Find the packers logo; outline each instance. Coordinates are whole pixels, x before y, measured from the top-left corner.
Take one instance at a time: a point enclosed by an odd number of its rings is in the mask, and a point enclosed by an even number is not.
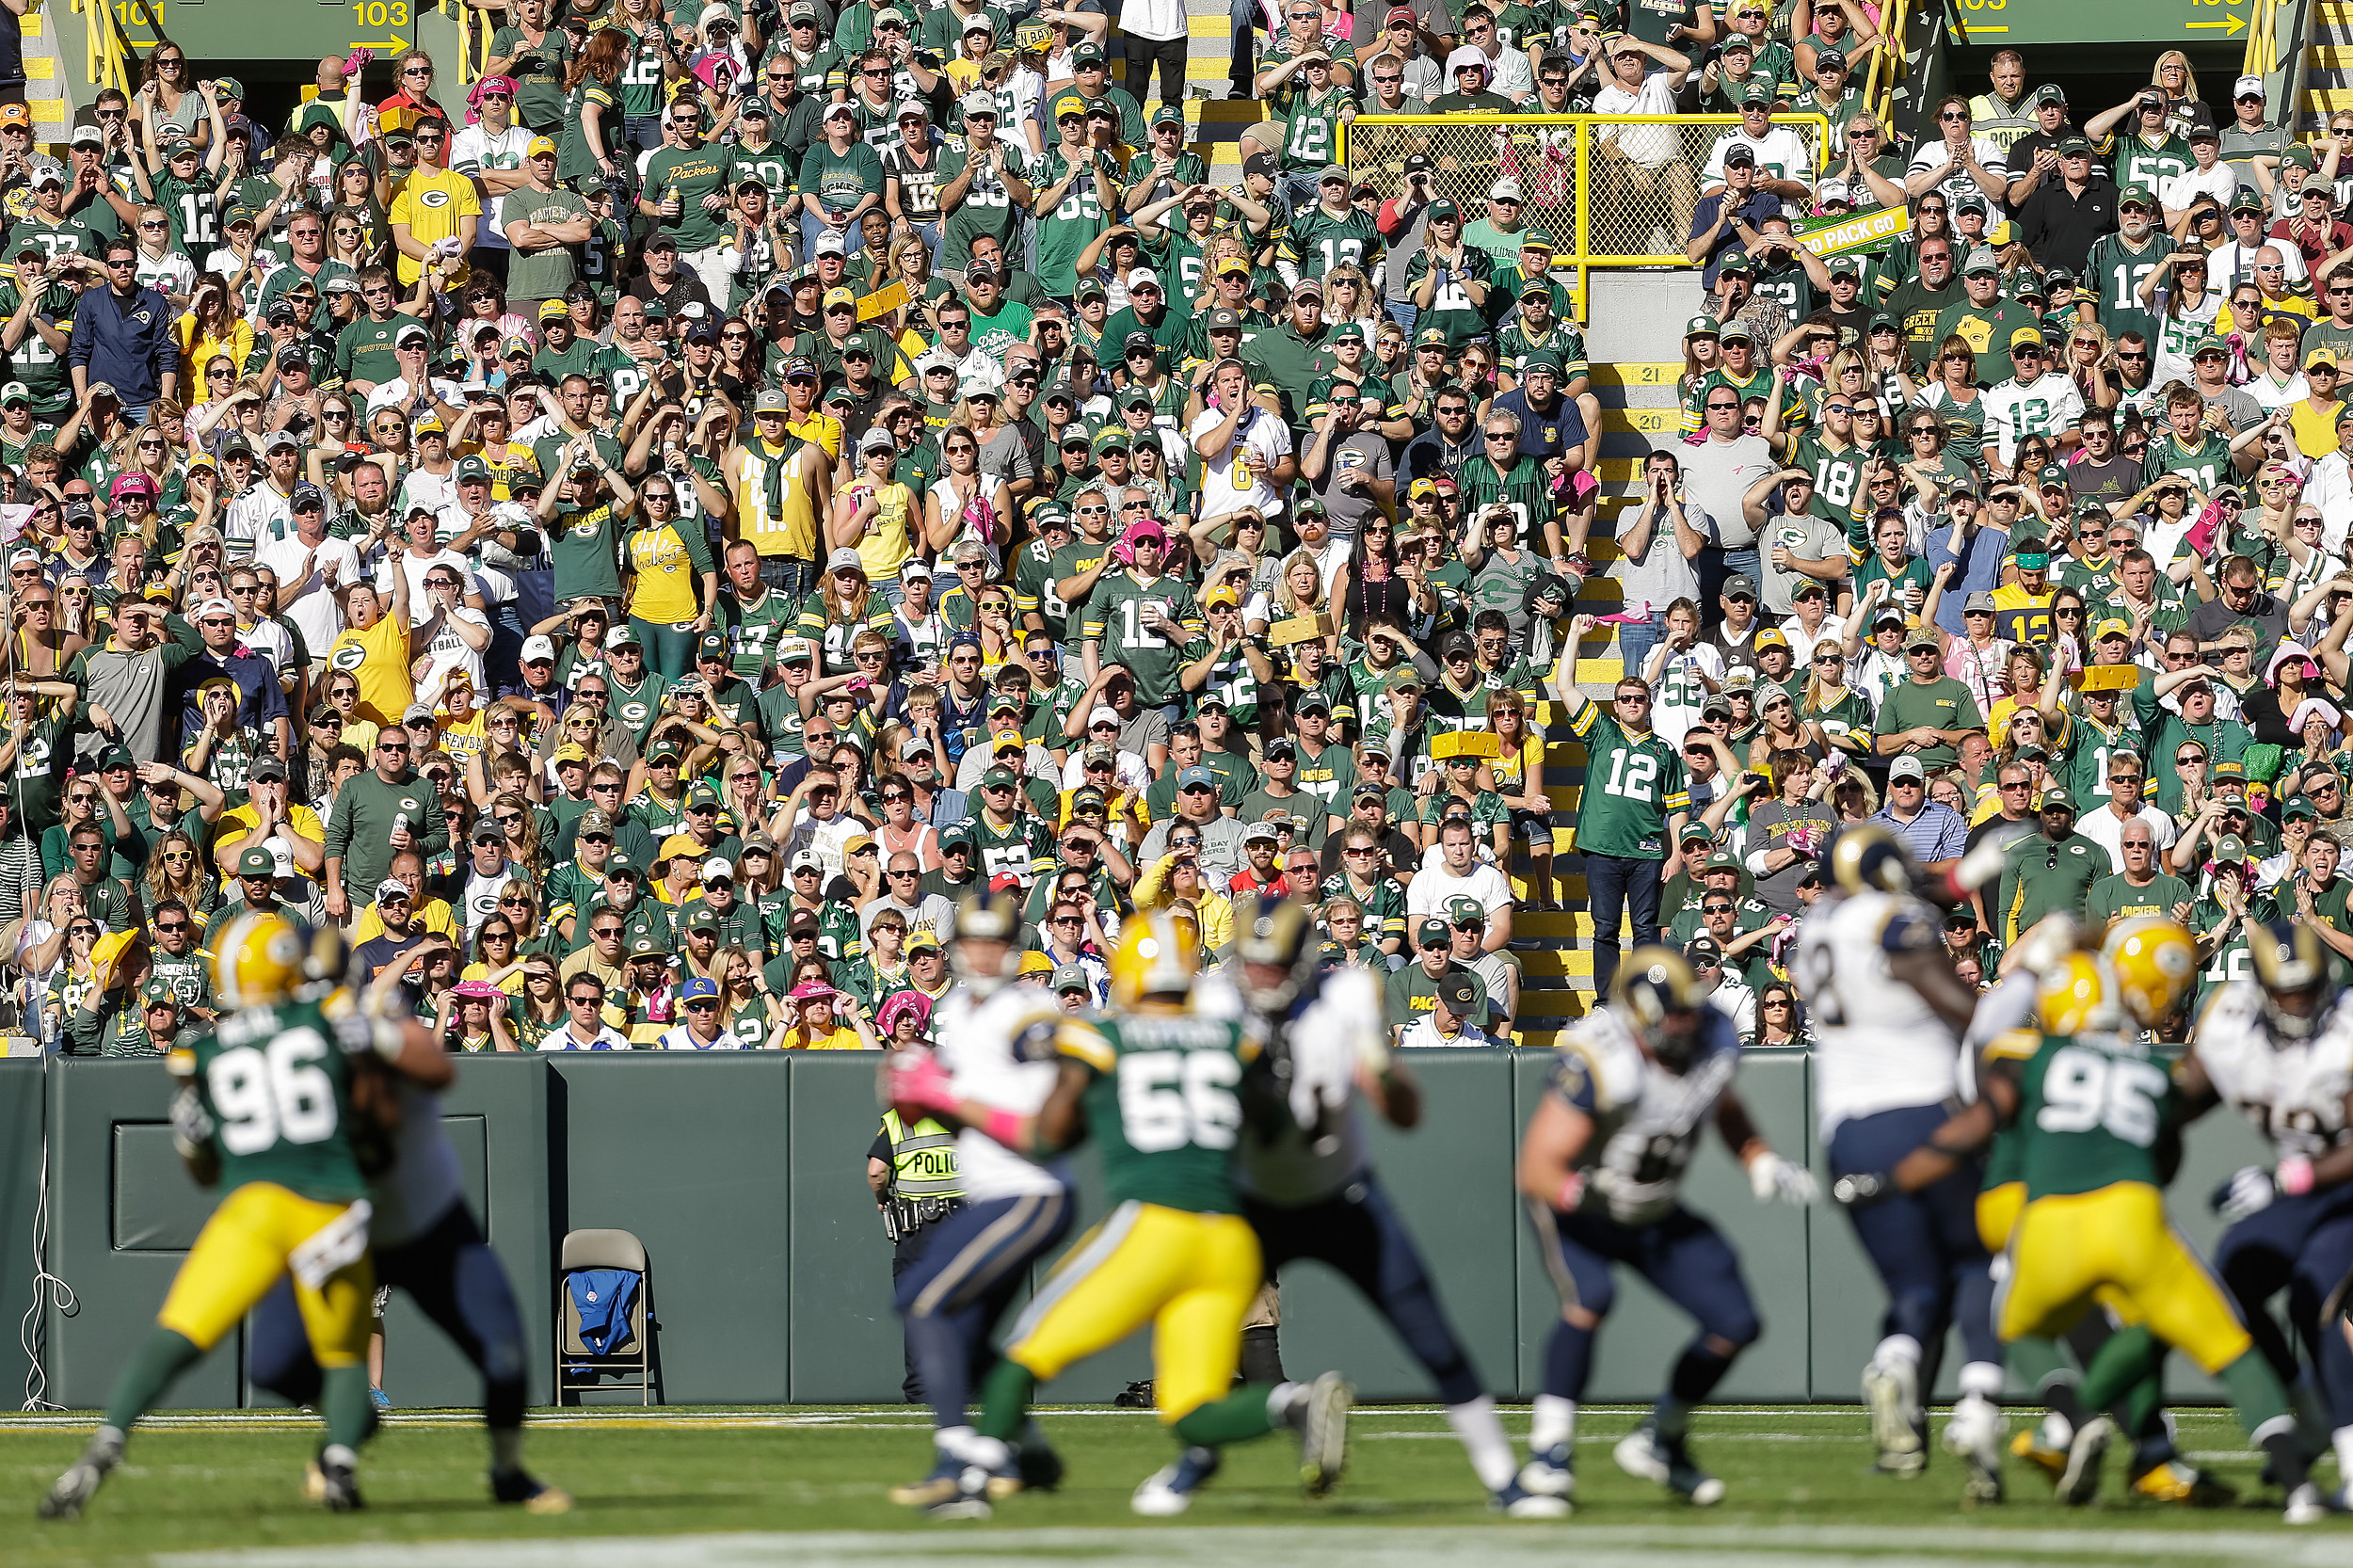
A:
[[[351,643],[342,643],[332,649],[329,656],[330,665],[340,671],[347,673],[356,672],[365,662],[365,649],[359,645]]]
[[[420,802],[415,799],[407,797],[403,797],[398,803],[404,811],[413,812],[421,809]]]
[[[629,701],[620,705],[618,712],[624,720],[632,726],[642,726],[649,719],[652,710],[648,705],[641,701]]]
[[[417,193],[418,204],[431,208],[439,208],[449,204],[452,200],[448,192],[438,189],[431,189]]]

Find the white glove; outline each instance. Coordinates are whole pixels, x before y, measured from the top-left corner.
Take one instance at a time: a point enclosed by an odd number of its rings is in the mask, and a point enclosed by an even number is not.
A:
[[[2228,1224],[2236,1224],[2267,1208],[2280,1193],[2270,1171],[2259,1166],[2247,1166],[2235,1172],[2217,1196],[2217,1211]]]
[[[1750,1161],[1747,1170],[1754,1199],[1761,1204],[1780,1200],[1792,1206],[1804,1207],[1816,1201],[1818,1195],[1817,1179],[1808,1169],[1768,1150]]]
[[[1964,855],[1950,873],[1952,886],[1964,891],[1973,890],[1998,877],[2004,864],[2007,845],[1996,841],[1996,836],[1990,836],[1975,848]]]

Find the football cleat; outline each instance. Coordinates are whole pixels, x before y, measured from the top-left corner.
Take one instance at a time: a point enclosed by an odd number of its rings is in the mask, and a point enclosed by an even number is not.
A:
[[[1922,1417],[1918,1401],[1916,1367],[1903,1361],[1884,1368],[1876,1360],[1865,1368],[1862,1394],[1870,1417],[1873,1441],[1878,1451],[1875,1471],[1908,1478],[1918,1476],[1926,1468],[1927,1455],[1921,1432]]]
[[[1049,1492],[1057,1489],[1064,1474],[1064,1465],[1032,1419],[1026,1423],[1014,1448],[1018,1490]],[[992,1490],[992,1496],[1004,1495]]]
[[[1574,1457],[1570,1445],[1564,1442],[1555,1445],[1540,1453],[1532,1453],[1529,1462],[1517,1473],[1516,1485],[1525,1491],[1538,1496],[1566,1498],[1573,1496],[1575,1488]]]
[[[1131,1509],[1137,1514],[1153,1517],[1174,1517],[1188,1511],[1193,1494],[1217,1473],[1222,1461],[1214,1448],[1196,1447],[1185,1449],[1176,1460],[1142,1482],[1131,1496]]]
[[[322,1481],[322,1501],[329,1512],[350,1513],[365,1507],[356,1480],[356,1456],[351,1449],[333,1444],[320,1453],[317,1461]]]
[[[2059,1500],[2071,1507],[2082,1507],[2093,1501],[2099,1489],[2101,1462],[2116,1432],[2114,1423],[2105,1415],[2096,1416],[2084,1423],[2075,1433],[2069,1451],[2068,1460],[2057,1487]]]
[[[1964,1507],[2002,1501],[2001,1439],[2008,1426],[2005,1418],[1992,1402],[1981,1396],[1963,1398],[1955,1406],[1941,1439],[1946,1450],[1962,1459],[1968,1473],[1963,1495]]]
[[[2067,1468],[2068,1449],[2045,1445],[2041,1427],[2020,1431],[2014,1435],[2009,1446],[2011,1454],[2042,1473],[2047,1480],[2056,1487]]]
[[[2132,1479],[2129,1490],[2136,1496],[2165,1503],[2199,1508],[2227,1507],[2237,1499],[2236,1490],[2198,1468],[2175,1458],[2148,1466]]]
[[[982,1520],[989,1518],[994,1511],[989,1499],[993,1477],[985,1466],[967,1464],[960,1468],[955,1493],[926,1505],[926,1512],[931,1517],[945,1520]]]
[[[491,1483],[493,1500],[504,1505],[520,1505],[524,1512],[541,1517],[569,1512],[575,1505],[572,1497],[560,1488],[548,1485],[519,1468],[515,1470],[492,1473]]]
[[[37,1507],[38,1516],[46,1519],[78,1519],[88,1501],[96,1495],[107,1474],[121,1464],[124,1447],[124,1433],[110,1426],[102,1426],[93,1435],[81,1456],[56,1480]]]
[[[1699,1469],[1689,1456],[1684,1437],[1667,1438],[1657,1432],[1654,1418],[1648,1420],[1616,1446],[1612,1454],[1620,1467],[1631,1476],[1664,1485],[1668,1490],[1700,1507],[1712,1506],[1721,1500],[1726,1491],[1723,1481]]]
[[[887,1493],[888,1500],[899,1506],[928,1508],[955,1496],[959,1489],[959,1480],[965,1467],[963,1463],[944,1451],[938,1451],[932,1471],[919,1481],[892,1486]]]
[[[2323,1493],[2313,1482],[2306,1481],[2296,1488],[2288,1496],[2283,1514],[2284,1523],[2294,1526],[2313,1524],[2330,1514],[2348,1512],[2347,1489],[2342,1488],[2330,1493]]]
[[[1302,1484],[1309,1496],[1325,1496],[1338,1481],[1346,1466],[1348,1425],[1353,1400],[1353,1388],[1336,1372],[1325,1372],[1313,1381],[1303,1399],[1294,1401],[1291,1416],[1300,1432]]]
[[[1574,1512],[1573,1504],[1566,1496],[1538,1494],[1527,1489],[1521,1482],[1513,1481],[1491,1496],[1490,1508],[1509,1518],[1524,1520],[1566,1518]]]

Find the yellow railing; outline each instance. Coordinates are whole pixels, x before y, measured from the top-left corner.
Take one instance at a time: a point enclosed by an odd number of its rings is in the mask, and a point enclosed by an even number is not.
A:
[[[2280,8],[2279,0],[2257,0],[2249,22],[2249,30],[2242,73],[2267,77],[2278,67],[2277,16]]]
[[[132,56],[125,48],[107,0],[72,0],[72,11],[83,16],[86,40],[86,77],[92,86],[102,89],[109,88],[127,93],[133,90]]]
[[[440,0],[439,10],[456,20],[458,31],[458,56],[456,67],[457,81],[461,87],[470,86],[479,77],[481,61],[488,56],[485,48],[488,31],[484,13],[457,0]]]
[[[1873,52],[1863,92],[1863,101],[1881,128],[1891,124],[1895,89],[1903,77],[1905,27],[1910,7],[1906,0],[1891,0],[1882,9],[1881,23],[1886,31],[1882,47]],[[1884,146],[1887,132],[1881,132]]]
[[[1402,192],[1404,159],[1417,153],[1431,158],[1434,196],[1457,202],[1466,224],[1484,217],[1486,194],[1497,180],[1509,177],[1521,184],[1525,226],[1545,232],[1556,243],[1554,270],[1574,275],[1575,308],[1581,318],[1587,314],[1589,271],[1596,267],[1688,266],[1684,247],[1715,142],[1740,123],[1737,116],[1547,116],[1457,114],[1444,116],[1361,116],[1341,127],[1338,158],[1355,182],[1372,184],[1385,199]],[[1827,158],[1829,122],[1819,114],[1776,115],[1774,125],[1795,130],[1803,148],[1809,184],[1817,179]]]

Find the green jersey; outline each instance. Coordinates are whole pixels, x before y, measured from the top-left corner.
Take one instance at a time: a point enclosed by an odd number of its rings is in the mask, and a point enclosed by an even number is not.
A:
[[[1102,190],[1106,186],[1116,199],[1115,169],[1108,155],[1096,151],[1085,152],[1085,168],[1078,168],[1058,145],[1046,151],[1041,170],[1032,183],[1040,195],[1034,271],[1040,284],[1048,294],[1064,297],[1074,293],[1078,285],[1077,262],[1107,226]],[[1045,191],[1068,180],[1056,205],[1048,210],[1041,202]],[[1100,187],[1096,173],[1103,175]]]
[[[644,32],[623,28],[632,47],[618,81],[623,114],[632,118],[649,118],[660,114],[664,109],[664,55],[660,37],[661,25],[658,20],[648,25]]]
[[[1474,338],[1486,335],[1488,328],[1482,309],[1472,301],[1465,283],[1489,284],[1493,269],[1490,258],[1483,251],[1465,246],[1452,260],[1442,266],[1428,306],[1421,308],[1417,320],[1417,330],[1426,325],[1440,328],[1447,332],[1449,347],[1458,349]],[[1410,290],[1433,269],[1433,253],[1425,248],[1416,253],[1408,267],[1407,283]]]
[[[1522,454],[1508,472],[1497,472],[1495,462],[1483,456],[1464,462],[1458,474],[1464,515],[1475,518],[1490,505],[1502,505],[1512,512],[1516,523],[1515,545],[1519,550],[1542,552],[1545,545],[1543,527],[1555,517],[1551,488],[1541,460]]]
[[[88,223],[77,217],[67,217],[52,222],[37,209],[16,220],[10,233],[10,242],[20,248],[36,244],[46,251],[52,276],[60,256],[97,254],[97,235]]]
[[[60,420],[74,403],[65,349],[54,346],[29,323],[22,339],[8,357],[9,376],[25,384],[37,417]],[[61,313],[70,320],[74,306],[75,295],[61,285],[51,282],[34,307],[34,313],[62,332],[70,344],[70,328],[57,322]],[[0,321],[13,317],[23,299],[20,288],[13,280],[0,284]]]
[[[2169,426],[2150,440],[2143,460],[2141,482],[2144,488],[2168,473],[2182,474],[2201,494],[2208,493],[2227,480],[2235,480],[2235,471],[2227,439],[2201,426],[2201,440],[2194,447],[2183,442]]]
[[[2154,344],[2161,337],[2159,322],[2138,295],[2139,286],[2152,271],[2165,263],[2176,248],[2170,238],[2153,229],[2137,250],[2118,232],[2102,236],[2091,245],[2079,276],[2084,285],[2097,294],[2099,321],[2113,338],[2127,330],[2137,330]]]
[[[585,76],[572,93],[566,112],[558,149],[557,179],[567,182],[579,182],[600,173],[600,161],[623,153],[626,147],[625,111],[616,104],[613,90],[594,76]],[[593,140],[584,121],[584,107],[592,104],[600,108],[598,130]]]
[[[973,814],[966,824],[972,840],[976,866],[981,877],[1012,874],[1026,890],[1037,875],[1050,871],[1056,862],[1052,832],[1039,819],[1026,814],[1015,816],[1008,827],[994,826],[985,812]]]
[[[258,1181],[274,1183],[317,1202],[348,1202],[365,1196],[367,1189],[349,1138],[349,1098],[352,1072],[336,1026],[358,1010],[353,997],[339,989],[324,1000],[237,1010],[168,1060],[174,1075],[191,1079],[216,1124],[214,1139],[221,1156],[223,1191]]]
[[[1081,1098],[1090,1136],[1098,1146],[1109,1204],[1145,1203],[1193,1213],[1233,1214],[1240,1208],[1232,1178],[1233,1153],[1243,1123],[1240,1090],[1245,1065],[1257,1053],[1237,1023],[1188,1014],[1133,1015],[1117,1017],[1068,1017],[1056,1028],[1056,1049],[1063,1059],[1082,1064],[1092,1075]]]
[[[777,647],[798,622],[799,607],[783,593],[763,586],[757,600],[743,600],[730,589],[723,591],[720,600],[720,618],[730,635],[732,672],[747,680],[760,681]]]
[[[600,504],[589,511],[567,510],[560,512],[549,533],[552,544],[554,592],[559,602],[579,596],[597,596],[618,600],[621,596],[617,543],[619,530],[609,504]]]
[[[997,238],[1008,257],[1021,255],[1024,212],[1014,204],[1010,191],[995,169],[984,168],[975,172],[959,204],[949,214],[943,228],[938,266],[941,271],[959,272],[968,264],[972,240],[984,234]],[[938,184],[943,190],[963,175],[971,158],[962,138],[951,138],[938,153]],[[1034,174],[1033,156],[1016,144],[1000,139],[994,146],[1002,152],[1003,173],[1030,182]]]
[[[1084,639],[1102,643],[1102,663],[1125,665],[1134,679],[1139,703],[1147,708],[1171,701],[1177,694],[1177,675],[1194,646],[1206,638],[1207,621],[1189,585],[1166,574],[1141,584],[1130,571],[1121,570],[1099,577],[1089,598],[1083,630]]]
[[[1320,205],[1307,208],[1291,220],[1282,249],[1283,258],[1294,264],[1301,278],[1321,278],[1342,265],[1353,265],[1369,274],[1385,254],[1385,246],[1370,216],[1353,209],[1337,218]]]
[[[2204,946],[2207,939],[2221,934],[2200,972],[2197,994],[2189,1013],[2193,1017],[2201,1014],[2212,992],[2231,980],[2249,976],[2254,972],[2244,922],[2231,914],[2211,895],[2196,901],[2187,925]],[[2248,919],[2260,925],[2281,919],[2281,907],[2270,896],[2258,894],[2249,898],[2245,906]]]
[[[2095,1032],[2047,1036],[2029,1031],[2015,1031],[1996,1038],[1987,1053],[1998,1064],[2013,1064],[2020,1098],[2013,1128],[2023,1135],[2023,1172],[2029,1202],[2044,1196],[2086,1193],[2126,1181],[2160,1186],[2156,1146],[2180,1108],[2172,1078],[2140,1043],[2115,1034]]]
[[[1310,96],[1304,87],[1289,92],[1281,153],[1281,167],[1287,170],[1319,170],[1333,163],[1343,112],[1353,103],[1347,88],[1335,83],[1319,98]]]
[[[677,216],[661,218],[659,227],[672,233],[682,255],[715,246],[724,234],[719,216],[702,206],[703,198],[715,193],[731,199],[736,171],[731,148],[708,143],[693,148],[668,148],[656,152],[646,167],[644,189],[648,200],[662,200],[675,193],[681,203]]]
[[[1669,817],[1689,812],[1690,798],[1681,753],[1653,732],[1630,737],[1599,703],[1587,702],[1569,722],[1570,730],[1587,748],[1586,780],[1577,813],[1577,844],[1579,852],[1633,859],[1664,860]]]
[[[170,242],[201,268],[219,240],[216,191],[219,182],[216,176],[184,181],[166,173],[153,179],[154,204],[164,209],[170,222]]]

